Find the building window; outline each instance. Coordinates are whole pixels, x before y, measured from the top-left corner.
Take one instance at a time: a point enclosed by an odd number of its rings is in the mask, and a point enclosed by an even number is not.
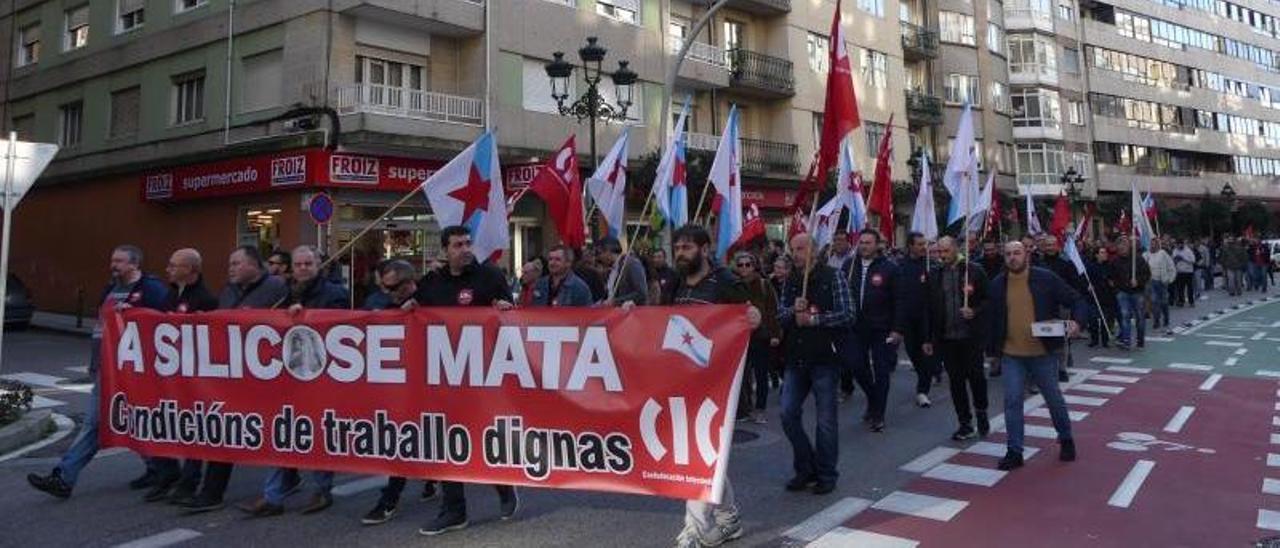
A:
[[[240,98],[240,112],[252,112],[280,106],[283,104],[282,50],[278,49],[243,58],[241,62],[243,75],[240,80],[241,89]],[[414,101],[409,98],[411,106]]]
[[[1009,69],[1011,73],[1018,73],[1038,75],[1056,75],[1057,66],[1056,59],[1056,46],[1053,41],[1037,34],[1015,34],[1008,37],[1009,49],[1008,53]]]
[[[117,0],[116,32],[119,33],[127,32],[140,27],[145,23],[145,0]]]
[[[1047,21],[1051,23],[1053,15],[1049,0],[1008,0],[1005,7],[1005,17],[1026,17],[1034,20]]]
[[[175,13],[180,13],[201,7],[207,4],[207,0],[175,0]]]
[[[873,50],[865,49],[860,50],[861,70],[861,74],[864,84],[870,88],[885,88],[887,85],[887,57],[885,53]]]
[[[857,8],[876,17],[884,17],[884,0],[857,0]]]
[[[1061,111],[1059,95],[1057,91],[1033,88],[1017,90],[1011,94],[1011,101],[1014,127],[1038,127],[1056,129],[1061,127]]]
[[[65,11],[65,27],[63,41],[63,48],[65,52],[83,47],[87,44],[89,32],[89,4]]]
[[[204,99],[205,75],[203,70],[172,78],[172,87],[173,125],[181,125],[200,121],[204,119]]]
[[[83,102],[78,101],[66,104],[60,107],[60,121],[58,137],[58,143],[61,147],[70,148],[78,146],[81,141],[83,117]]]
[[[887,129],[887,125],[873,122],[866,122],[866,149],[868,158],[876,158],[878,155],[880,142],[883,139]]]
[[[1073,125],[1081,126],[1085,125],[1085,114],[1084,103],[1079,101],[1068,101],[1068,121]]]
[[[1007,55],[1005,49],[1006,39],[1004,29],[999,25],[993,22],[989,22],[988,25],[986,40],[988,50],[999,55]]]
[[[1017,167],[1017,179],[1019,184],[1050,184],[1058,182],[1063,172],[1063,146],[1059,144],[1039,143],[1016,144]]]
[[[357,55],[355,82],[360,85],[360,101],[368,105],[380,105],[396,108],[414,108],[421,105],[422,100],[418,92],[426,90],[425,76],[427,72],[423,66]],[[283,92],[277,89],[276,105],[280,104]],[[543,79],[548,80],[544,72]]]
[[[728,51],[745,48],[745,43],[744,39],[745,35],[743,23],[735,21],[727,20],[723,22],[724,48]]]
[[[940,30],[940,41],[968,45],[976,45],[974,22],[973,16],[951,12],[939,12]]]
[[[551,88],[550,81],[545,72],[543,61],[535,59],[525,58],[522,67],[522,94],[523,108],[529,111],[553,114],[559,114],[558,106],[551,96]],[[576,86],[577,78],[569,78],[568,86],[569,101],[573,101],[577,97]]]
[[[1080,69],[1079,50],[1074,48],[1064,47],[1063,49],[1062,62],[1063,69],[1066,73],[1073,74],[1080,74]]]
[[[17,116],[12,119],[12,130],[16,133],[19,140],[28,141],[32,141],[36,140],[35,131],[35,114],[26,114],[28,115]]]
[[[828,37],[818,34],[810,32],[807,36],[807,46],[808,62],[810,67],[814,72],[825,73],[828,71],[829,54],[829,41]]]
[[[990,86],[991,98],[991,107],[997,112],[1005,113],[1009,111],[1009,101],[1008,88],[1003,82],[993,81]]]
[[[114,138],[125,137],[135,135],[138,131],[140,112],[140,87],[133,87],[113,92],[110,99],[110,116],[108,132],[109,137]]]
[[[979,79],[978,75],[948,74],[944,88],[944,94],[946,102],[954,104],[963,104],[968,103],[975,107],[981,106],[979,90]]]
[[[1075,21],[1075,9],[1072,0],[1058,0],[1057,5],[1057,14],[1058,18],[1067,21]]]
[[[1016,173],[1015,159],[1016,155],[1013,143],[1001,142],[997,142],[998,154],[996,165],[998,172],[1003,173]]]
[[[639,24],[640,0],[597,0],[597,13],[603,16],[622,22],[632,24]]]
[[[36,22],[23,27],[19,30],[17,66],[25,66],[39,62],[41,45],[40,26],[40,22]]]
[[[819,147],[821,141],[822,129],[824,122],[824,114],[819,112],[814,112],[812,115],[812,128],[813,146],[816,151]]]

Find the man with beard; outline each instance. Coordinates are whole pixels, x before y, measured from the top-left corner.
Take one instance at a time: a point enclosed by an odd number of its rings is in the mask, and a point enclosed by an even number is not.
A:
[[[854,320],[852,333],[846,336],[844,352],[853,377],[868,395],[868,407],[863,419],[873,432],[882,432],[885,427],[885,414],[890,386],[890,377],[897,363],[897,345],[902,341],[901,324],[897,319],[906,316],[901,307],[903,301],[900,285],[896,283],[897,271],[893,263],[879,254],[881,236],[875,229],[866,228],[859,235],[858,254],[844,266],[852,299]],[[852,391],[852,382],[847,382],[846,394]]]
[[[97,371],[101,362],[102,330],[100,324],[94,328],[91,340],[89,374],[95,380],[79,436],[63,455],[49,475],[29,474],[26,479],[34,488],[61,499],[69,498],[81,471],[93,458],[99,449],[98,437],[99,417],[99,391]],[[142,253],[138,247],[131,245],[120,245],[113,250],[110,257],[111,280],[102,292],[99,301],[103,309],[137,307],[156,309],[163,309],[167,291],[164,282],[141,271]],[[145,473],[128,484],[131,489],[154,488],[162,479],[163,471],[157,470],[153,459],[145,459],[147,466]]]
[[[749,303],[748,291],[726,267],[713,265],[710,261],[710,236],[706,229],[697,225],[685,225],[675,231],[672,237],[676,266],[679,276],[672,303],[677,306],[692,305],[740,303]],[[741,537],[743,533],[731,483],[726,476],[720,505],[715,505],[699,501],[687,501],[683,528],[676,540],[676,548],[695,548],[703,546],[716,546]],[[761,324],[760,310],[751,305],[747,313],[748,323],[753,330]],[[623,304],[623,310],[628,310],[637,303]]]
[[[925,329],[925,318],[927,285],[927,278],[929,267],[927,257],[928,245],[924,235],[918,232],[912,232],[907,235],[906,256],[898,262],[898,278],[895,282],[901,301],[898,305],[903,313],[895,319],[897,330],[903,335],[905,350],[917,375],[916,396],[917,405],[921,407],[929,407],[933,404],[927,396],[935,377],[940,375],[935,357],[923,353],[923,345],[927,340]]]
[[[983,253],[981,261],[981,265],[984,271],[990,276],[999,273],[1003,268],[1003,260],[997,243],[993,241],[987,241],[983,243]]]
[[[982,268],[975,263],[959,258],[954,239],[948,236],[939,240],[940,265],[929,277],[928,296],[926,300],[929,341],[924,344],[924,353],[940,357],[946,369],[959,426],[952,439],[958,441],[970,439],[975,436],[974,419],[976,414],[976,435],[985,437],[989,431],[987,386],[982,365],[982,349],[985,342],[985,325],[983,311],[986,300],[987,278]]]

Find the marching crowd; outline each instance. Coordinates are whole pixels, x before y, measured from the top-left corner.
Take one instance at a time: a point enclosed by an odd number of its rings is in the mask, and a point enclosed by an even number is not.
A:
[[[1007,471],[1022,466],[1023,396],[1027,390],[1043,394],[1059,437],[1061,461],[1076,460],[1070,422],[1058,383],[1067,380],[1071,338],[1087,327],[1090,347],[1143,348],[1148,316],[1154,329],[1169,328],[1169,306],[1194,306],[1221,271],[1227,294],[1267,290],[1273,270],[1266,244],[1230,236],[1221,242],[1157,239],[1137,256],[1135,243],[1125,238],[1062,248],[1054,236],[964,246],[966,240],[944,237],[932,243],[911,232],[902,248],[894,248],[875,230],[840,236],[820,250],[807,233],[716,260],[707,230],[689,224],[673,232],[671,260],[664,248],[624,250],[617,238],[606,237],[579,251],[560,244],[521,265],[514,280],[472,256],[470,233],[462,226],[446,227],[441,234],[442,256],[421,272],[403,259],[381,262],[371,277],[361,308],[371,310],[433,306],[490,306],[503,310],[523,307],[685,305],[747,302],[751,334],[736,420],[765,423],[770,392],[779,391],[782,427],[792,447],[794,473],[784,488],[827,495],[837,484],[839,406],[859,388],[866,397],[859,418],[870,432],[887,431],[890,383],[902,348],[916,374],[915,403],[928,408],[933,387],[947,377],[957,425],[952,440],[964,441],[990,433],[988,378],[1000,377],[1008,435],[1007,452],[997,466]],[[324,257],[309,245],[264,256],[255,246],[238,247],[230,254],[227,283],[216,296],[205,283],[200,252],[192,248],[173,251],[163,280],[141,271],[142,250],[123,244],[110,254],[111,281],[102,293],[102,306],[141,307],[177,313],[243,308],[299,310],[350,308],[349,287],[326,271]],[[128,484],[148,502],[168,502],[192,514],[222,509],[233,464],[146,457],[146,471]],[[258,497],[239,506],[255,518],[282,515],[285,498],[307,487],[310,492],[303,514],[319,513],[332,505],[333,472],[280,469],[270,472]],[[689,501],[677,546],[715,546],[743,535],[730,481],[719,505]],[[27,476],[33,487],[61,499],[70,497],[80,472],[98,450],[97,384],[79,436],[50,473]],[[419,531],[428,536],[466,527],[467,507],[463,483],[427,481],[420,492],[423,499],[442,497],[439,514]],[[366,526],[384,523],[395,515],[408,479],[389,477],[376,505],[361,520]],[[502,520],[515,517],[521,504],[516,488],[497,485]],[[812,395],[817,423],[812,440],[805,430],[801,412]],[[96,378],[101,331],[95,331],[90,369]]]

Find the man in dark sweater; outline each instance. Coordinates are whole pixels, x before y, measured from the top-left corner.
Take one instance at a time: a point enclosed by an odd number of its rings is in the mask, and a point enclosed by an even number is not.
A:
[[[1123,350],[1128,350],[1136,343],[1137,348],[1143,348],[1145,343],[1145,325],[1144,296],[1147,284],[1152,277],[1148,262],[1141,257],[1134,259],[1131,240],[1122,238],[1116,242],[1116,256],[1111,262],[1109,276],[1115,289],[1120,321],[1120,327],[1116,345]],[[1136,341],[1133,336],[1136,327]]]
[[[935,377],[939,374],[937,360],[923,352],[923,344],[928,341],[925,328],[926,294],[928,289],[927,278],[929,265],[927,260],[928,246],[925,237],[920,232],[912,232],[907,236],[906,256],[897,263],[898,277],[895,281],[901,301],[898,305],[903,313],[895,317],[896,329],[903,337],[903,345],[917,375],[916,400],[919,407],[930,407],[931,403],[928,394]]]
[[[881,238],[876,230],[867,228],[860,233],[857,255],[845,263],[844,272],[852,299],[853,317],[853,330],[847,337],[843,352],[850,363],[853,376],[868,395],[868,407],[863,419],[873,432],[882,432],[885,427],[885,416],[892,372],[896,366],[898,345],[903,339],[897,318],[904,317],[900,285],[896,283],[897,270],[892,262],[880,255],[879,249]],[[851,392],[851,383],[846,392]]]
[[[939,357],[946,369],[959,426],[951,438],[957,442],[975,437],[974,420],[976,415],[976,435],[986,436],[989,431],[987,386],[982,364],[986,330],[983,314],[987,296],[987,277],[982,267],[959,257],[954,238],[944,237],[937,242],[941,264],[930,274],[927,303],[927,320],[929,340],[924,346],[924,353]]]

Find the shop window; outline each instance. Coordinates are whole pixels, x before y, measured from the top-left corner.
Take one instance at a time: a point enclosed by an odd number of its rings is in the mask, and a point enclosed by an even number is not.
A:
[[[281,220],[282,208],[277,204],[264,205],[241,207],[239,216],[237,240],[239,245],[254,246],[265,254],[279,247],[279,225]]]

